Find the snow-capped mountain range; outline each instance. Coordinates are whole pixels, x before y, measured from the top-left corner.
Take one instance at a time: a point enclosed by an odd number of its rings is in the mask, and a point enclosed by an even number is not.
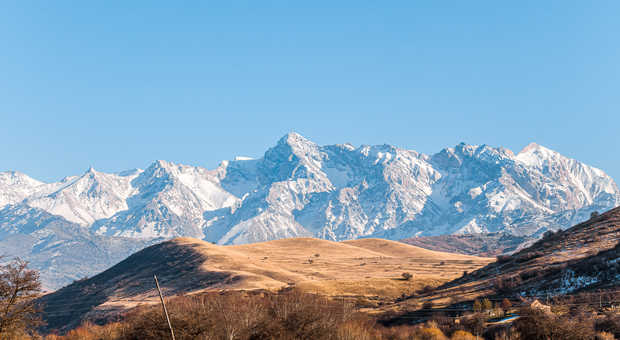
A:
[[[31,245],[18,254],[29,258],[37,254],[48,254],[50,258],[42,269],[56,268],[53,275],[63,274],[62,263],[76,249],[75,233],[80,234],[91,245],[111,241],[121,249],[124,244],[132,244],[131,250],[158,240],[181,236],[190,236],[221,244],[237,244],[300,236],[313,236],[333,240],[341,240],[372,236],[397,239],[420,235],[503,231],[517,235],[533,235],[549,229],[568,227],[587,218],[592,210],[602,211],[620,205],[620,192],[614,181],[602,171],[561,155],[537,144],[532,144],[516,155],[507,149],[463,144],[429,155],[385,145],[355,147],[349,144],[320,146],[295,133],[290,133],[282,138],[259,159],[239,158],[223,162],[214,170],[157,160],[147,168],[109,174],[90,169],[80,176],[67,177],[56,183],[44,183],[17,172],[0,172],[0,254],[12,249],[7,244],[28,237]],[[71,230],[71,237],[61,236],[63,228]],[[67,274],[65,278],[78,278],[83,272]]]

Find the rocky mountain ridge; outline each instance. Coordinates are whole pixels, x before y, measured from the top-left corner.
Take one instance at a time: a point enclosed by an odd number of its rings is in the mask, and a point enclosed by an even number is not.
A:
[[[353,147],[349,144],[320,146],[295,133],[288,133],[259,159],[239,158],[223,162],[214,170],[157,160],[147,168],[109,174],[90,169],[80,176],[67,177],[56,183],[44,183],[17,172],[0,172],[0,252],[8,254],[11,248],[6,244],[22,237],[32,237],[32,247],[26,247],[16,254],[28,258],[45,255],[65,264],[71,256],[65,245],[72,244],[71,252],[81,252],[73,240],[64,239],[52,248],[34,246],[51,235],[58,235],[64,227],[81,234],[93,245],[107,238],[143,245],[180,236],[189,236],[224,245],[248,243],[282,238],[312,236],[335,241],[367,237],[380,237],[396,240],[414,236],[496,232],[535,237],[546,231],[570,226],[587,219],[592,211],[602,211],[620,205],[620,191],[613,180],[602,171],[535,144],[530,145],[516,155],[508,149],[462,144],[428,155],[387,145]],[[62,266],[51,277],[58,282],[92,274],[86,270],[73,271]]]

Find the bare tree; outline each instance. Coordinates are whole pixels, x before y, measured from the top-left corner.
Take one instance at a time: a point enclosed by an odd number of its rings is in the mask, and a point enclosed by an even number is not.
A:
[[[35,327],[39,326],[41,323],[34,300],[39,294],[41,290],[41,285],[38,272],[27,268],[28,263],[18,258],[6,264],[0,265],[0,339],[9,339],[18,337],[23,334],[33,331]]]
[[[512,303],[506,298],[504,298],[501,303],[501,308],[505,311],[503,312],[508,312],[512,306]]]

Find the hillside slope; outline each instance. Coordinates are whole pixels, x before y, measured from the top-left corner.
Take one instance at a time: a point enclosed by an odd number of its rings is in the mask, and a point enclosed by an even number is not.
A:
[[[273,290],[294,285],[306,290],[327,294],[370,295],[388,294],[399,295],[404,291],[412,291],[430,283],[436,285],[458,276],[464,270],[472,270],[488,264],[492,259],[430,251],[396,242],[372,239],[342,243],[310,238],[286,239],[248,245],[232,246],[220,246],[196,239],[179,238],[151,246],[134,254],[111,268],[89,279],[79,281],[41,298],[46,320],[50,329],[75,326],[81,319],[111,312],[125,310],[140,303],[158,302],[152,275],[157,275],[166,295],[185,294],[194,294],[208,290],[233,289],[266,289]],[[402,272],[409,272],[415,275],[412,281],[401,280]]]
[[[551,296],[603,289],[617,290],[620,286],[620,206],[585,222],[563,231],[549,232],[540,240],[528,247],[509,256],[500,256],[497,261],[445,285],[445,289],[487,289],[488,293],[504,296]]]
[[[477,233],[453,235],[427,236],[422,236],[404,239],[399,241],[407,244],[438,251],[480,256],[493,256],[517,251],[525,244],[536,239],[532,236],[518,236],[502,232],[494,233]]]

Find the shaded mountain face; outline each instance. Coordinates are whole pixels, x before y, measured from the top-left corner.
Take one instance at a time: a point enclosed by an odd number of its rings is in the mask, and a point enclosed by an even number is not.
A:
[[[8,206],[0,210],[0,254],[5,256],[9,259],[13,257],[20,257],[29,261],[29,265],[39,271],[44,290],[48,291],[56,289],[73,281],[87,277],[104,270],[135,252],[157,241],[157,239],[147,240],[141,240],[119,237],[111,237],[93,234],[81,226],[39,209],[22,206]]]
[[[314,236],[331,240],[344,240],[365,237],[400,239],[415,236],[501,232],[519,237],[540,235],[545,231],[569,226],[587,219],[593,210],[605,210],[620,204],[620,192],[612,179],[603,172],[533,143],[517,155],[506,149],[462,144],[428,155],[387,145],[353,147],[349,144],[320,146],[295,133],[290,133],[282,138],[259,159],[240,158],[224,162],[213,170],[161,161],[157,161],[144,170],[139,169],[113,174],[103,173],[90,169],[81,176],[68,177],[56,183],[43,183],[16,172],[0,173],[0,241],[25,235],[33,238],[33,245],[44,239],[44,232],[57,235],[63,227],[100,240],[111,237],[149,243],[152,239],[190,236],[220,244],[238,244],[292,237]],[[54,220],[55,230],[45,229],[42,216]],[[8,253],[11,248],[0,248],[0,253]],[[58,282],[62,281],[63,273],[59,272]]]

